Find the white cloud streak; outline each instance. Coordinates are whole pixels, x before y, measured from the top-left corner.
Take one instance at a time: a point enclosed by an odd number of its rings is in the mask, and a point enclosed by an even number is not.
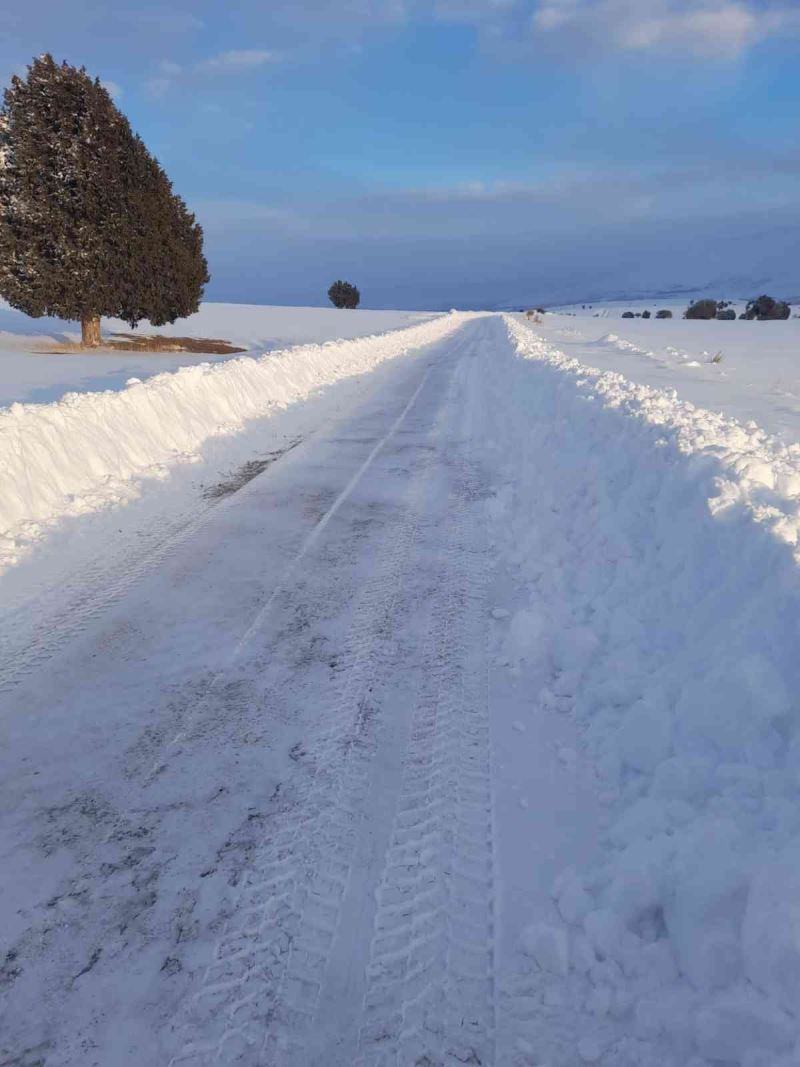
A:
[[[152,99],[160,99],[166,96],[179,79],[200,75],[204,76],[225,74],[234,75],[254,70],[276,61],[280,58],[275,52],[263,49],[235,49],[222,52],[195,63],[185,66],[170,60],[162,60],[158,65],[156,74],[143,82],[143,91]]]
[[[572,44],[584,50],[593,43],[597,48],[631,53],[670,52],[726,60],[736,59],[754,46],[772,36],[800,31],[800,12],[796,8],[768,3],[757,4],[751,0],[539,0],[529,17],[533,40],[555,39],[568,48]]]
[[[558,44],[564,52],[577,51],[584,59],[591,58],[591,51],[642,54],[668,51],[689,56],[730,60],[736,59],[761,42],[778,36],[800,32],[800,6],[790,0],[419,0],[414,10],[441,20],[470,24],[519,44],[520,35],[527,36],[533,46]]]
[[[211,72],[239,72],[253,69],[276,60],[277,56],[269,50],[257,49],[236,49],[222,52],[208,58],[196,65],[196,70]]]

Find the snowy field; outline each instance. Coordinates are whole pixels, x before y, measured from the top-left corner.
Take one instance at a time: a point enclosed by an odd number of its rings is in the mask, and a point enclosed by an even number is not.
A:
[[[0,757],[0,894],[0,1063],[124,1067],[127,1063],[351,1066],[473,1063],[494,1067],[796,1067],[800,1062],[800,539],[800,323],[696,322],[596,318],[548,313],[540,326],[508,314],[446,314],[392,333],[182,370],[109,394],[77,396],[0,413],[0,490],[6,571],[0,578],[0,677],[5,735]]]
[[[771,322],[741,321],[692,321],[681,318],[688,302],[675,303],[651,301],[564,308],[544,316],[540,331],[566,353],[592,366],[620,373],[634,382],[663,389],[674,389],[681,398],[701,406],[730,415],[743,422],[755,421],[761,428],[789,443],[800,441],[800,318]],[[673,320],[621,319],[622,312],[649,309],[653,315],[662,307],[673,310]],[[744,310],[745,302],[734,303],[737,313]]]
[[[122,389],[132,376],[144,380],[156,374],[206,362],[220,362],[233,357],[182,353],[92,353],[41,354],[52,342],[80,341],[80,326],[54,319],[31,319],[0,301],[0,409],[15,402],[44,403],[59,400],[65,393]],[[403,327],[432,317],[426,313],[387,311],[342,311],[331,308],[295,308],[204,303],[197,314],[164,327],[153,328],[142,322],[138,330],[172,336],[219,338],[256,353],[301,344],[353,338]],[[116,320],[103,320],[103,333],[130,332],[130,325]]]

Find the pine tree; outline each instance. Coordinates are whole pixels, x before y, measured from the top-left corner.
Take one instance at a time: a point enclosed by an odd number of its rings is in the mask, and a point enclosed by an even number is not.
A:
[[[338,280],[330,286],[328,293],[328,297],[335,307],[352,309],[357,308],[360,301],[360,293],[357,287],[348,282]]]
[[[11,305],[34,317],[45,315],[81,321],[83,344],[100,344],[100,315],[119,317],[134,327],[143,318],[158,326],[197,311],[208,276],[201,229],[161,169],[98,80],[91,79],[86,72],[43,55],[32,62],[26,78],[13,77],[0,112],[0,293]]]

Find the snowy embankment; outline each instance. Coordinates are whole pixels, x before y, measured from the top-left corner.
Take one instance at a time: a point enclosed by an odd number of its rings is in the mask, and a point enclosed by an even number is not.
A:
[[[449,335],[471,316],[453,313],[402,330],[352,340],[309,345],[214,364],[206,363],[155,376],[144,382],[132,380],[124,390],[95,393],[70,393],[53,404],[16,404],[0,411],[0,570],[16,561],[27,545],[41,536],[48,525],[62,517],[82,514],[135,497],[139,479],[166,477],[172,463],[192,460],[203,443],[215,436],[236,433],[249,421],[288,406],[341,379],[367,372],[384,361]]]
[[[231,355],[213,356],[183,352],[92,351],[60,353],[54,350],[61,342],[80,342],[80,331],[76,324],[50,318],[32,319],[0,302],[0,408],[16,402],[54,402],[69,393],[123,388],[132,375],[143,379],[184,366],[227,361]],[[355,338],[416,325],[436,317],[430,313],[360,309],[356,312],[330,308],[232,304],[204,302],[195,314],[157,329],[142,321],[138,334],[157,333],[164,336],[224,339],[252,354],[298,345]],[[106,338],[117,332],[130,333],[130,326],[119,320],[103,319],[103,333]]]
[[[620,372],[634,383],[662,388],[674,388],[680,398],[746,422],[754,421],[762,429],[788,443],[800,441],[800,390],[798,386],[798,352],[800,348],[800,317],[784,321],[694,321],[681,319],[682,311],[676,307],[673,320],[622,320],[618,311],[615,319],[595,320],[590,312],[573,315],[547,313],[537,331],[568,354],[593,367]]]
[[[493,506],[499,553],[512,561],[521,600],[508,622],[502,657],[529,687],[535,706],[576,714],[587,750],[601,775],[610,818],[601,863],[563,872],[552,889],[563,925],[540,925],[525,932],[523,948],[548,974],[539,1009],[561,1016],[584,1062],[685,1067],[706,1064],[789,1065],[800,1051],[800,591],[797,552],[800,494],[800,448],[785,448],[758,429],[680,401],[677,397],[580,364],[515,320],[506,319],[516,355],[494,384],[497,440],[503,474]],[[515,1063],[562,1062],[534,1013],[527,1041],[518,1044]]]

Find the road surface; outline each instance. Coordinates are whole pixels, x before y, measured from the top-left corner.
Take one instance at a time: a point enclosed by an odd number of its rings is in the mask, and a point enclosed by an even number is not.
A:
[[[493,551],[491,520],[502,485],[489,388],[509,338],[501,317],[485,317],[380,369],[341,412],[210,494],[213,506],[144,565],[73,577],[66,604],[43,632],[26,630],[3,665],[2,835],[4,958],[0,957],[0,1064],[21,1067],[68,1065],[376,1065],[533,1064],[542,1062],[526,1034],[544,1026],[553,1063],[576,1063],[569,1025],[541,1000],[541,972],[520,949],[521,931],[550,920],[552,879],[596,837],[595,781],[581,766],[569,720],[552,709],[535,713],[516,676],[494,655],[513,581]]]

